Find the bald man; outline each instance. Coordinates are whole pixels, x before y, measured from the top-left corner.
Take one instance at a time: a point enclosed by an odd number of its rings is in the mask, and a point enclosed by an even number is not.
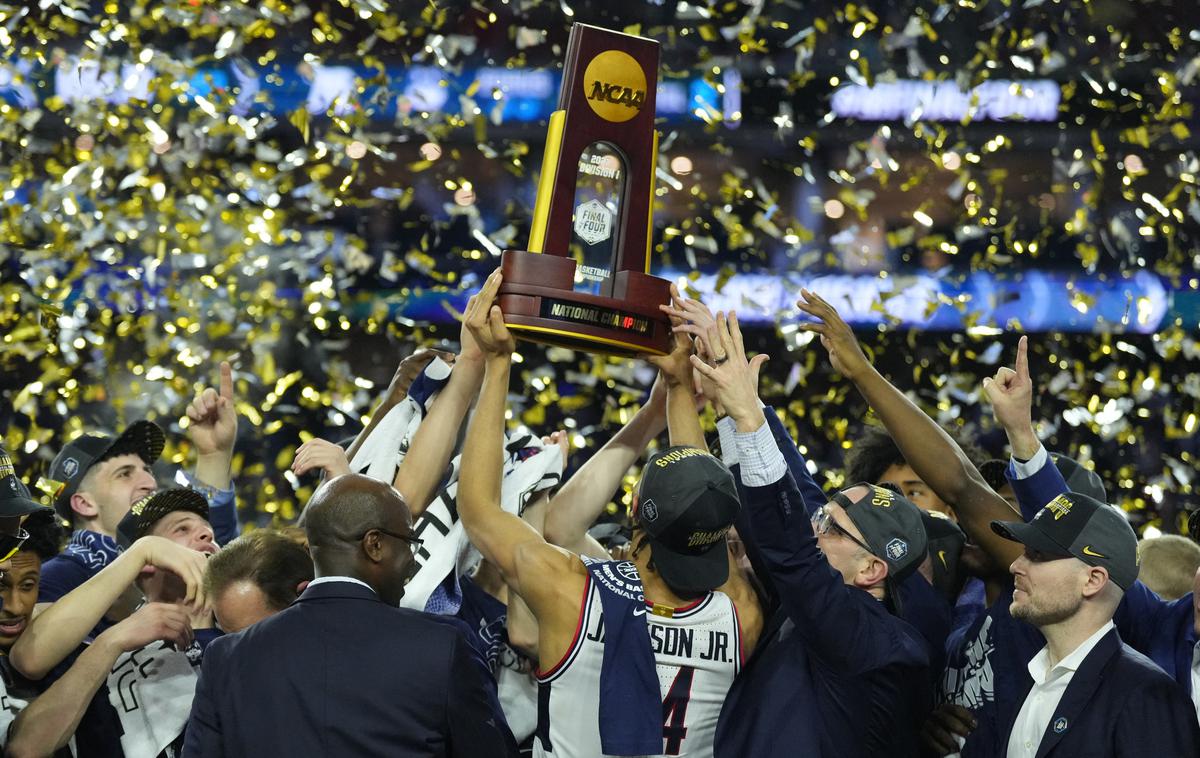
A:
[[[401,494],[389,485],[362,475],[348,474],[329,480],[314,493],[306,508],[304,521],[316,577],[291,607],[209,646],[197,690],[184,750],[184,756],[268,755],[443,756],[515,756],[511,734],[494,704],[466,638],[453,626],[430,615],[397,607],[414,568],[413,553],[421,541],[412,535],[412,515]]]

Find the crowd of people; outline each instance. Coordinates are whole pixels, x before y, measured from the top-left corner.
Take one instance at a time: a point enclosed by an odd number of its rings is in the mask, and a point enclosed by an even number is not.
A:
[[[1049,453],[1037,438],[1027,343],[982,388],[1009,441],[1011,459],[984,461],[970,442],[944,430],[873,366],[833,304],[806,290],[798,304],[836,371],[862,394],[880,421],[850,450],[842,489],[827,493],[774,410],[759,400],[759,371],[768,355],[747,356],[736,313],[717,313],[675,291],[663,307],[675,334],[668,355],[648,357],[658,379],[629,421],[568,478],[566,433],[509,428],[514,342],[496,300],[501,279],[496,271],[467,305],[458,354],[419,351],[405,360],[367,427],[350,442],[310,439],[298,449],[290,470],[323,477],[294,527],[240,532],[230,471],[238,425],[229,363],[186,410],[196,467],[173,486],[161,489],[151,469],[164,449],[164,432],[150,420],[63,441],[47,475],[55,487],[49,508],[32,497],[9,454],[0,454],[0,737],[9,756],[493,756],[942,757],[1200,756],[1200,546],[1179,535],[1140,542],[1099,476],[1064,453]],[[595,524],[638,462],[643,468],[626,525]],[[700,411],[712,407],[716,432],[707,435]]]

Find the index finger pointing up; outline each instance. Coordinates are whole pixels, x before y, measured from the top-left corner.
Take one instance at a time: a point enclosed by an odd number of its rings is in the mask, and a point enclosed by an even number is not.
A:
[[[222,361],[220,365],[220,380],[219,384],[221,397],[227,400],[233,400],[233,388],[232,369],[229,361]]]
[[[1019,379],[1024,380],[1029,378],[1029,373],[1027,349],[1028,337],[1023,335],[1019,340],[1015,365],[1015,370]]]

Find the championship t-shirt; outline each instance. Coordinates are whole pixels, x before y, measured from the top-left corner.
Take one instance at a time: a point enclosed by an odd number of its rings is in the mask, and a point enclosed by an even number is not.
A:
[[[107,678],[91,701],[77,728],[74,741],[77,758],[176,758],[182,751],[184,732],[190,713],[204,648],[223,633],[215,629],[195,630],[195,639],[187,651],[178,651],[169,643],[157,642],[118,657]],[[57,667],[48,679],[60,677],[86,647],[81,646],[72,656]]]

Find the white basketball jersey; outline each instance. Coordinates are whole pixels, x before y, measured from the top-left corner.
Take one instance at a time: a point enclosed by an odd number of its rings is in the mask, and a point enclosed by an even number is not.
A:
[[[739,624],[733,602],[722,592],[711,592],[692,604],[676,609],[671,617],[647,613],[646,617],[659,681],[663,710],[663,756],[684,756],[688,758],[711,758],[718,717],[728,691],[743,662]],[[549,723],[539,723],[533,754],[545,758],[597,758],[602,755],[599,723],[600,683],[605,636],[599,588],[589,575],[583,610],[573,643],[559,663],[537,674],[542,702],[539,715]],[[544,745],[540,735],[549,735],[549,745]]]

